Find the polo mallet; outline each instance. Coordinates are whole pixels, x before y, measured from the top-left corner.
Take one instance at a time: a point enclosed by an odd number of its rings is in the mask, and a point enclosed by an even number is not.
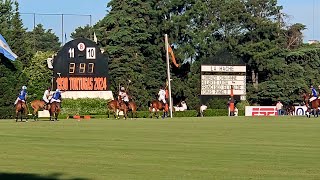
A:
[[[129,88],[129,85],[131,82],[130,78],[127,83],[126,91],[126,93]]]

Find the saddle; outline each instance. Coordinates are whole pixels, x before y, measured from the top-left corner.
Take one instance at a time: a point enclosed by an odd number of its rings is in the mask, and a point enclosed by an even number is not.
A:
[[[18,100],[17,105],[18,103],[22,103],[22,104],[26,102],[22,100]]]

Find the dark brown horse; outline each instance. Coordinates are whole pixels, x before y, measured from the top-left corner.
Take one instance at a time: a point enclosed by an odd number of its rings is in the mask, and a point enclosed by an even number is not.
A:
[[[119,112],[122,111],[123,111],[125,120],[127,118],[127,114],[128,108],[125,103],[119,103],[119,101],[117,100],[112,100],[107,103],[108,115],[108,119],[110,115],[110,111],[114,114],[114,118],[119,119]]]
[[[19,100],[16,105],[15,108],[16,117],[15,119],[17,123],[18,119],[19,112],[20,114],[20,118],[22,122],[22,116],[24,115],[26,119],[26,122],[28,122],[27,109],[26,103],[20,100]]]
[[[295,111],[295,107],[292,105],[287,105],[285,108],[286,114],[288,115],[292,115],[290,116],[294,115]]]
[[[163,111],[163,117],[162,115],[163,119],[165,117],[167,112],[168,112],[168,108],[161,102],[157,100],[153,100],[152,102],[149,102],[149,108],[150,116],[148,116],[152,118],[154,114],[158,119],[159,117],[158,111],[159,113],[159,111]]]
[[[314,113],[313,114],[315,118],[317,116],[318,118],[319,112],[319,108],[318,110],[319,104],[320,99],[319,101],[319,99],[317,99],[311,102],[311,108],[309,104],[309,99],[312,97],[311,94],[307,93],[303,93],[302,96],[304,102],[307,108],[307,113],[306,111],[307,117],[311,118],[310,117],[310,113]]]
[[[60,108],[60,103],[58,102],[52,102],[50,106],[49,113],[50,111],[50,121],[56,121],[58,120],[58,116],[60,112],[61,106]]]
[[[37,114],[39,110],[48,110],[50,109],[50,105],[49,103],[46,107],[46,103],[44,101],[40,100],[35,100],[31,102],[31,106],[33,109],[33,117],[35,121],[37,118]]]

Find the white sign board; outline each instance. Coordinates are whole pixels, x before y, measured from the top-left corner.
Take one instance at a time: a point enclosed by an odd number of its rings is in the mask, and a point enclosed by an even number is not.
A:
[[[245,95],[246,93],[246,76],[244,75],[202,75],[201,78],[201,95],[230,95],[231,93],[231,85],[233,85],[234,89],[233,91],[235,96],[236,95]]]
[[[50,114],[48,110],[44,110],[42,111],[38,111],[38,116],[39,118],[46,117],[50,117]]]
[[[244,72],[245,74],[246,70],[246,66],[220,66],[222,65],[218,66],[204,65],[201,66],[201,71],[204,72]]]
[[[276,110],[276,106],[246,106],[245,111],[245,116],[273,116],[278,115]],[[305,106],[295,106],[294,116],[305,116],[307,111],[307,107]]]
[[[307,107],[305,106],[295,106],[295,110],[294,115],[299,116],[305,116],[307,111]]]
[[[276,106],[246,106],[245,109],[245,116],[274,116],[278,115],[277,111]]]

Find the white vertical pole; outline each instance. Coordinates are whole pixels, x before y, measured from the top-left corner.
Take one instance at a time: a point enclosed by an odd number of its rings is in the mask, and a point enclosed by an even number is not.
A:
[[[173,117],[172,114],[172,106],[171,91],[171,85],[170,70],[169,55],[168,49],[169,47],[168,40],[168,36],[169,35],[165,34],[165,43],[166,53],[167,69],[167,77],[168,81],[169,95],[169,103],[170,115],[171,119]]]

